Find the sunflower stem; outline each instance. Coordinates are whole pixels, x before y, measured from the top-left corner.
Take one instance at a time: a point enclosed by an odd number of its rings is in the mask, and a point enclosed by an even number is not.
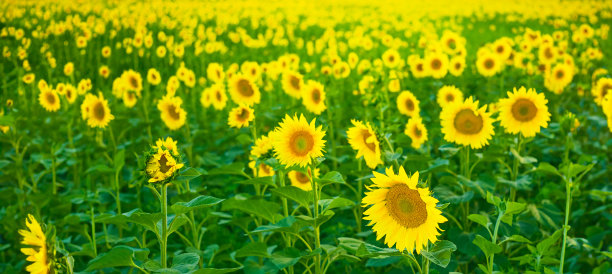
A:
[[[91,224],[92,242],[92,246],[94,253],[94,257],[97,257],[97,248],[96,239],[95,224],[94,209],[92,205],[90,205],[91,213]]]
[[[320,232],[319,225],[317,221],[319,214],[318,209],[319,193],[318,186],[315,179],[315,170],[316,166],[315,159],[311,159],[310,168],[311,172],[310,173],[311,184],[313,193],[313,200],[314,234],[314,238],[315,244],[314,242],[315,249],[320,249]],[[321,255],[317,254],[315,257],[315,273],[317,274],[321,273]],[[308,169],[307,172],[308,175]]]
[[[164,184],[161,188],[161,198],[160,203],[161,201],[162,224],[162,232],[160,244],[161,254],[161,262],[162,268],[167,268],[167,260],[166,256],[167,244],[167,184]]]
[[[571,165],[569,161],[569,142],[571,142],[571,135],[568,135],[566,145],[565,161],[567,166],[566,177],[564,180],[566,187],[566,198],[565,213],[563,231],[562,249],[561,251],[559,267],[559,273],[563,273],[566,245],[569,219],[570,215],[571,203],[571,198],[572,182],[570,170]]]
[[[501,220],[505,212],[501,210],[500,209],[496,222],[492,239],[491,240],[493,244],[496,244],[497,235]],[[489,272],[489,273],[493,273],[494,258],[495,254],[494,253],[491,255],[490,262],[489,264],[488,262]]]
[[[514,157],[512,173],[512,181],[515,183],[518,177],[519,159],[518,157]],[[520,155],[521,151],[522,139],[521,135],[519,134],[517,138],[516,149],[518,155]],[[516,195],[516,188],[512,188],[511,191],[510,199],[511,201],[515,201]]]

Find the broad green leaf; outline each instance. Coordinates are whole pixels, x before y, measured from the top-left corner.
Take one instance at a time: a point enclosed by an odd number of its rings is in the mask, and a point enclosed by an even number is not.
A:
[[[182,226],[188,222],[188,218],[184,215],[178,215],[172,219],[169,225],[167,233],[170,235],[175,232]],[[161,229],[160,231],[160,236],[161,234]]]
[[[222,203],[222,210],[227,210],[236,209],[242,211],[246,213],[255,215],[263,218],[270,222],[275,222],[276,217],[281,215],[277,213],[280,211],[280,205],[276,203],[271,202],[260,199],[239,199],[235,197],[230,199],[226,200]]]
[[[200,269],[192,273],[193,274],[218,274],[233,273],[238,271],[242,269],[244,267],[240,266],[242,267],[230,268],[206,268]]]
[[[474,238],[473,243],[479,247],[483,252],[488,259],[492,254],[499,253],[503,250],[502,249],[499,245],[495,244],[481,236],[482,235],[476,235],[475,240]]]
[[[320,226],[321,225],[331,219],[335,214],[333,211],[325,211],[320,214],[316,219],[316,225]],[[315,226],[315,220],[313,217],[302,215],[296,216],[296,217],[308,223],[313,226]]]
[[[488,229],[489,221],[489,220],[486,216],[479,214],[470,214],[467,218],[474,222],[479,224]]]
[[[305,191],[301,189],[294,186],[285,186],[274,189],[271,189],[271,192],[276,194],[282,197],[292,200],[296,202],[300,205],[304,207],[308,207],[310,202],[312,201],[312,192]]]
[[[546,162],[541,162],[538,167],[535,171],[543,172],[556,175],[561,177],[562,176],[560,172],[557,169],[557,168]]]
[[[364,241],[357,239],[345,237],[338,238],[339,246],[354,254],[359,257],[373,257],[383,255],[402,255],[397,249],[385,248],[381,248],[364,242]]]
[[[509,237],[500,242],[500,244],[507,241],[519,242],[520,243],[530,243],[532,242],[528,239],[520,235],[516,234]]]
[[[327,173],[321,178],[316,179],[319,184],[322,185],[332,184],[333,183],[342,184],[346,183],[343,177],[339,172],[335,171],[332,171]]]
[[[295,248],[288,248],[284,250],[285,251],[275,253],[271,255],[270,260],[274,265],[280,269],[283,269],[287,267],[295,265],[298,261],[302,258],[299,250]]]
[[[327,199],[319,200],[319,205],[322,209],[321,212],[325,212],[332,209],[342,207],[350,206],[354,206],[355,202],[351,200],[345,198],[339,197],[335,197],[331,199]]]
[[[366,267],[384,267],[398,262],[403,258],[400,256],[379,256],[381,257],[373,258],[369,258],[367,262],[366,263]]]
[[[527,204],[516,202],[507,202],[505,203],[506,207],[505,214],[511,214],[509,215],[517,214],[521,212],[525,209],[526,205]]]
[[[268,251],[268,247],[264,243],[260,242],[251,242],[236,251],[235,256],[236,258],[243,257],[255,256],[258,257],[265,257],[267,258],[271,256]]]
[[[445,268],[450,262],[452,252],[456,251],[457,249],[456,245],[449,241],[443,240],[436,242],[434,247],[427,251],[424,250],[420,253],[427,258],[433,263],[441,267]]]
[[[216,197],[206,196],[202,195],[195,198],[188,202],[178,202],[171,206],[171,209],[174,214],[178,215],[190,212],[190,211],[202,208],[213,206],[223,201],[223,199],[215,198]]]
[[[121,245],[112,248],[109,252],[98,255],[97,257],[90,261],[85,271],[92,271],[104,268],[126,267],[128,266],[133,267],[137,265],[133,261],[138,257],[146,257],[150,251],[147,249],[139,249]],[[137,256],[136,252],[141,254]]]
[[[191,180],[206,174],[206,171],[199,169],[189,167],[185,167],[187,168],[182,169],[179,174],[174,180],[174,181],[179,182],[187,182],[191,181]]]
[[[208,175],[242,175],[242,176],[246,175],[244,172],[244,165],[241,163],[237,162],[228,165],[219,167],[208,171]]]
[[[115,170],[119,170],[120,169],[124,166],[125,162],[125,149],[120,149],[122,150],[118,150],[114,157],[114,166]]]
[[[186,273],[194,270],[198,267],[198,263],[200,259],[199,255],[195,253],[184,253],[174,257],[172,261],[172,265],[171,268],[177,270],[181,273]]]
[[[269,232],[297,232],[298,228],[297,226],[296,219],[294,216],[289,216],[285,218],[274,224],[258,226],[254,231],[253,229],[252,233]]]
[[[85,173],[90,173],[94,172],[103,173],[110,173],[115,171],[114,169],[103,164],[99,164],[91,167],[86,170]]]
[[[536,249],[538,253],[538,254],[543,255],[548,254],[546,253],[550,252],[550,248],[559,240],[562,234],[563,229],[558,229],[560,230],[555,231],[552,235],[541,241],[536,245]]]
[[[519,162],[522,164],[529,164],[536,163],[537,161],[537,159],[533,157],[527,156],[523,156],[519,155],[515,148],[511,148],[510,150],[514,157],[518,158]]]
[[[495,205],[496,207],[500,205],[501,201],[502,200],[498,197],[493,195],[492,193],[488,192],[487,191],[486,197],[486,201],[491,204]]]

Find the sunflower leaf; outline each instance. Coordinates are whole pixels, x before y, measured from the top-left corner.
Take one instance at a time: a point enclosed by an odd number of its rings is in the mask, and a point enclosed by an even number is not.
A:
[[[444,268],[450,263],[452,252],[456,251],[457,249],[456,245],[449,241],[443,240],[437,242],[434,247],[426,251],[423,249],[422,254],[432,262],[437,265]]]
[[[101,254],[89,262],[88,266],[85,271],[91,271],[106,268],[125,267],[129,266],[133,267],[136,266],[134,259],[138,257],[142,257],[146,258],[149,252],[149,249],[140,249],[134,248],[127,246],[121,245],[112,248],[109,252]]]
[[[486,239],[482,236],[480,235],[476,235],[475,240],[474,238],[473,243],[481,249],[487,258],[489,258],[492,254],[499,253],[503,250],[502,249],[501,246],[497,245]]]
[[[305,208],[308,207],[310,201],[312,201],[312,196],[311,192],[308,192],[294,186],[285,186],[275,189],[271,189],[271,192],[280,196],[294,201]]]
[[[171,209],[174,214],[179,215],[190,212],[190,211],[202,208],[209,207],[213,206],[225,200],[217,198],[214,197],[201,195],[195,198],[188,202],[178,202],[172,205]]]

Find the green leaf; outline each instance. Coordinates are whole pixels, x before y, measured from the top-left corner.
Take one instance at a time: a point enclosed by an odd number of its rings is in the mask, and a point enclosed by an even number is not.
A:
[[[562,234],[563,229],[561,228],[553,233],[552,235],[541,241],[536,245],[536,249],[539,255],[544,255],[550,252],[550,248],[559,240]]]
[[[488,259],[492,254],[499,253],[503,250],[502,249],[499,245],[495,244],[481,236],[482,235],[476,235],[475,240],[474,238],[473,243],[479,247],[483,252]]]
[[[271,256],[268,251],[268,248],[264,243],[260,242],[251,242],[236,251],[235,256],[236,258],[243,257],[255,256],[258,257],[265,257],[267,258]]]
[[[488,217],[485,216],[480,214],[470,214],[468,217],[468,219],[474,222],[479,224],[488,229],[489,221]]]
[[[121,245],[112,248],[109,252],[100,254],[97,257],[90,261],[85,271],[92,271],[104,268],[124,267],[128,266],[132,267],[136,266],[133,260],[137,257],[146,257],[150,251],[147,249],[140,249],[134,248],[127,246]],[[137,253],[141,253],[138,256]]]
[[[364,242],[364,241],[357,239],[345,237],[338,238],[339,246],[343,248],[348,251],[353,252],[356,256],[361,257],[373,257],[383,255],[402,255],[397,249],[385,248],[381,248]]]
[[[557,168],[546,162],[541,162],[538,167],[535,171],[542,172],[543,172],[556,175],[561,177],[562,176],[560,172],[557,169]]]
[[[505,214],[511,214],[509,215],[517,214],[521,212],[526,208],[526,204],[517,202],[507,202],[505,203],[506,207]]]
[[[307,208],[309,206],[309,202],[312,201],[312,192],[305,191],[301,189],[294,186],[286,186],[274,189],[271,189],[271,192],[276,194],[280,196],[294,201],[298,203],[299,205]]]
[[[293,216],[289,216],[285,218],[274,224],[268,225],[264,225],[257,227],[254,231],[253,229],[252,233],[271,232],[295,232],[298,230],[296,222],[296,218]]]
[[[514,157],[518,158],[519,162],[522,164],[529,164],[536,163],[537,161],[537,159],[533,157],[527,156],[520,156],[516,150],[517,149],[511,148],[510,150]]]
[[[279,216],[280,206],[276,203],[271,202],[260,199],[238,199],[236,196],[223,202],[222,210],[227,210],[236,209],[242,211],[246,213],[255,215],[263,218],[270,222],[275,222],[276,217]]]
[[[351,206],[351,207],[355,205],[355,202],[351,200],[345,198],[339,197],[334,197],[336,198],[319,200],[319,204],[322,209],[321,213],[324,213],[329,210],[336,208],[342,207]]]
[[[436,242],[434,247],[427,251],[422,251],[422,254],[432,262],[437,265],[444,268],[450,263],[452,252],[456,251],[457,249],[456,245],[449,241],[444,240]]]
[[[181,273],[186,273],[194,270],[198,267],[198,263],[200,259],[199,255],[195,253],[184,253],[174,257],[172,263],[172,267],[170,268],[177,270]]]
[[[528,239],[522,236],[517,234],[518,235],[513,235],[509,237],[508,237],[499,243],[502,244],[503,242],[510,241],[524,243],[530,243],[532,242]]]
[[[89,168],[85,171],[86,175],[88,173],[96,172],[101,173],[111,173],[115,171],[114,169],[103,164],[99,164]]]
[[[271,176],[268,176],[264,177],[257,177],[245,180],[240,181],[236,182],[239,184],[254,185],[264,185],[273,186],[275,187],[276,185],[273,180],[273,177]]]
[[[284,252],[279,252],[275,253],[271,256],[270,261],[279,269],[283,269],[287,267],[295,265],[302,257],[299,250],[295,248],[288,248],[283,251]]]
[[[125,149],[118,150],[114,157],[114,166],[115,170],[119,170],[120,169],[124,166],[125,162]]]
[[[231,268],[206,268],[200,269],[192,273],[193,274],[220,274],[231,273],[236,272],[242,269],[242,265],[241,267]]]
[[[500,205],[501,201],[502,200],[498,197],[493,195],[492,193],[488,192],[487,191],[486,197],[486,201],[491,204],[495,205],[497,208]]]
[[[187,182],[191,181],[191,180],[206,174],[206,171],[194,168],[188,167],[181,170],[181,171],[174,181],[179,182]]]
[[[319,226],[331,219],[335,214],[333,211],[326,211],[324,212],[323,212],[318,216],[316,220],[316,224]],[[315,220],[313,217],[302,215],[300,215],[296,217],[308,223],[313,226],[315,226]]]
[[[178,215],[178,216],[173,218],[170,223],[167,233],[170,235],[175,232],[182,226],[188,222],[188,218],[186,216],[182,215]],[[160,236],[161,234],[161,229],[160,231]]]
[[[343,184],[346,182],[345,181],[340,173],[336,171],[332,171],[327,173],[321,178],[316,179],[319,184],[323,186],[324,185],[336,183],[339,184]]]
[[[190,212],[190,211],[202,208],[213,206],[225,200],[217,198],[214,197],[201,195],[195,198],[188,202],[178,202],[171,206],[171,209],[174,214],[178,215]]]
[[[399,256],[382,256],[380,257],[367,259],[369,260],[366,263],[366,267],[384,267],[395,263],[400,261],[402,258]]]
[[[208,175],[240,175],[244,176],[245,175],[244,170],[244,165],[241,163],[236,162],[228,165],[219,167],[208,171]]]

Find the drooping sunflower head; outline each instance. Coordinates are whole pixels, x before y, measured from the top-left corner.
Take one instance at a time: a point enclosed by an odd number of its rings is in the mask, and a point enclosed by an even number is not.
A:
[[[253,174],[257,177],[265,177],[274,176],[275,172],[273,168],[265,163],[261,162],[257,165],[257,168],[255,167],[257,163],[256,161],[250,161],[249,163],[249,167],[253,170]]]
[[[397,98],[396,104],[399,112],[404,115],[412,117],[414,116],[418,116],[420,112],[420,101],[416,98],[412,92],[408,91],[402,91]]]
[[[230,80],[231,84],[229,89],[232,100],[237,104],[243,104],[251,106],[260,102],[261,95],[258,87],[253,82],[249,77],[244,76],[241,74],[235,74]]]
[[[228,118],[228,125],[231,127],[238,128],[247,127],[251,121],[255,118],[253,109],[245,105],[241,105],[234,108],[230,111]]]
[[[178,173],[178,172],[184,165],[181,161],[181,156],[178,150],[177,144],[178,143],[168,136],[165,140],[159,138],[154,146],[153,144],[152,147],[146,158],[145,169],[145,173],[148,179],[148,182],[152,183],[163,184],[170,183]]]
[[[473,101],[472,96],[464,101],[458,101],[445,107],[440,114],[442,128],[442,132],[446,141],[453,142],[460,145],[469,146],[476,149],[480,148],[487,144],[494,134],[493,125],[493,120],[490,115],[486,110],[486,105],[480,108],[478,106],[478,101]]]
[[[425,126],[422,121],[421,117],[415,116],[410,119],[406,125],[404,132],[406,135],[410,137],[412,141],[411,146],[416,149],[420,148],[424,142],[428,140],[427,130]]]
[[[38,99],[41,106],[47,111],[52,112],[56,112],[60,107],[60,99],[55,90],[51,89],[45,89],[40,92],[39,95]]]
[[[285,70],[282,76],[282,85],[283,89],[286,93],[292,97],[299,99],[302,95],[302,89],[304,84],[303,77],[300,73],[293,71],[289,70]]]
[[[367,166],[373,169],[380,164],[382,164],[381,156],[380,143],[374,131],[369,123],[365,124],[360,121],[352,120],[353,127],[349,128],[347,132],[348,141],[352,148],[357,151],[356,159],[363,156]]]
[[[547,101],[542,93],[538,93],[533,89],[526,90],[525,86],[518,89],[514,88],[513,92],[508,92],[508,98],[501,99],[499,103],[500,111],[500,125],[505,128],[506,132],[513,134],[521,133],[525,137],[532,137],[539,132],[541,128],[546,128],[551,114],[548,112]]]
[[[438,90],[437,97],[437,103],[441,106],[439,107],[444,108],[449,105],[459,101],[463,101],[463,93],[459,89],[454,86],[445,85]]]
[[[275,130],[269,135],[271,139],[276,157],[280,163],[289,167],[296,165],[304,167],[312,162],[314,158],[323,156],[324,146],[326,141],[322,139],[325,135],[325,131],[322,130],[322,126],[315,126],[315,118],[309,123],[303,115],[291,117],[287,114],[283,120]]]
[[[307,109],[313,113],[318,115],[322,113],[326,108],[325,102],[326,94],[323,85],[315,81],[309,80],[304,88],[302,96],[302,100],[303,104]]]
[[[439,225],[447,220],[436,206],[438,200],[432,197],[428,188],[421,188],[417,187],[419,176],[418,171],[409,178],[402,166],[396,175],[391,168],[386,168],[386,175],[374,172],[374,178],[371,179],[374,184],[369,187],[362,201],[364,207],[369,207],[364,213],[364,220],[369,220],[373,230],[377,236],[377,241],[385,236],[385,244],[390,247],[394,246],[401,251],[406,250],[411,253],[415,251],[419,254],[429,242],[433,243],[437,241],[437,236],[441,234]]]
[[[26,269],[29,273],[49,273],[52,267],[52,260],[49,256],[49,247],[52,248],[52,246],[48,245],[46,236],[37,220],[29,213],[26,222],[27,229],[22,229],[18,231],[23,238],[20,243],[29,247],[21,248],[22,253],[28,256],[26,260],[33,263],[26,267]]]

